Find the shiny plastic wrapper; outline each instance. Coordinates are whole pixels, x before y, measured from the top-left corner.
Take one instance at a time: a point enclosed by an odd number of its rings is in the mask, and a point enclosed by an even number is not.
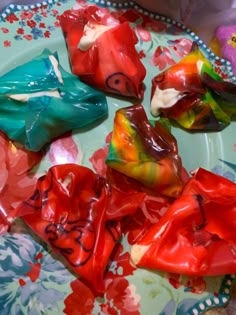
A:
[[[154,116],[159,115],[166,117],[175,122],[180,126],[186,129],[195,130],[214,131],[218,131],[223,129],[230,124],[232,116],[236,113],[235,101],[236,89],[236,85],[230,82],[224,81],[214,70],[210,62],[205,57],[194,42],[191,52],[179,62],[153,78],[152,82],[151,105],[151,111]],[[227,90],[227,95],[222,92],[223,88]]]
[[[103,292],[104,288],[104,275],[108,261],[113,249],[121,235],[121,219],[125,216],[134,213],[144,198],[145,194],[140,192],[128,192],[122,191],[110,185],[105,178],[96,174],[90,169],[86,167],[73,164],[66,164],[62,165],[56,165],[49,169],[46,175],[39,178],[34,194],[27,200],[17,207],[18,216],[23,218],[27,225],[45,241],[48,243],[55,252],[64,257],[70,267],[81,276],[84,281],[96,292]]]
[[[42,152],[36,152],[28,151],[20,145],[10,140],[4,133],[0,132],[0,234],[7,232],[17,216],[16,209],[19,204],[33,194],[37,180],[34,170],[34,167],[39,164],[43,156]]]
[[[158,223],[154,224],[144,236],[131,248],[131,258],[134,264],[140,267],[171,272],[181,274],[204,276],[211,276],[228,274],[236,272],[236,243],[235,230],[236,214],[235,210],[236,202],[236,184],[220,176],[200,168],[186,185],[181,196],[173,202]]]
[[[177,197],[181,192],[183,185],[181,176],[182,168],[181,160],[178,154],[177,142],[173,135],[158,122],[153,126],[149,121],[142,105],[132,105],[132,106],[120,109],[117,111],[115,116],[112,137],[106,162],[108,166],[134,179],[155,192],[170,197]]]
[[[28,150],[39,151],[47,144],[57,137],[62,135],[68,131],[85,127],[90,126],[106,117],[108,112],[106,99],[103,93],[95,90],[79,80],[77,76],[68,73],[60,66],[57,54],[52,53],[48,50],[44,50],[41,54],[32,60],[24,64],[19,66],[0,77],[0,130],[7,134],[9,138],[23,144]]]
[[[76,10],[68,10],[63,13],[60,18],[61,25],[67,45],[73,73],[79,76],[81,80],[90,85],[109,93],[114,93],[122,96],[143,99],[144,89],[143,81],[147,71],[141,62],[135,47],[138,41],[136,34],[127,21],[121,21],[112,15],[108,8],[100,8],[94,5],[88,5]]]

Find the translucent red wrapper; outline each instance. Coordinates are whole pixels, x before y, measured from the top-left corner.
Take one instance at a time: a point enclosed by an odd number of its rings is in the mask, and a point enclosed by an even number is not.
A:
[[[7,231],[10,225],[16,216],[15,210],[18,204],[19,204],[24,200],[30,197],[34,190],[37,179],[33,174],[32,170],[40,161],[43,155],[42,152],[35,153],[27,150],[21,145],[10,140],[4,133],[0,132],[0,235]]]
[[[236,272],[236,238],[235,234],[236,210],[236,184],[220,176],[200,168],[186,185],[181,196],[175,200],[157,224],[154,224],[144,236],[132,247],[131,254],[132,261],[138,266],[152,269],[161,270],[182,274],[208,276],[228,274]]]
[[[127,21],[121,22],[112,16],[108,9],[102,9],[93,5],[83,7],[77,10],[67,10],[61,15],[60,20],[62,29],[67,45],[73,73],[79,76],[81,80],[106,92],[141,99],[143,98],[144,90],[143,81],[147,71],[141,62],[135,47],[138,41],[136,34]]]
[[[18,208],[18,215],[22,217],[29,227],[48,243],[55,252],[65,257],[66,260],[70,267],[77,273],[97,292],[104,292],[104,283],[103,279],[108,260],[116,243],[119,239],[121,235],[121,229],[120,220],[125,216],[134,213],[139,205],[143,201],[145,194],[140,192],[124,192],[112,186],[102,177],[96,174],[88,168],[74,164],[64,164],[51,167],[46,175],[39,179],[34,193],[31,198],[21,204]]]

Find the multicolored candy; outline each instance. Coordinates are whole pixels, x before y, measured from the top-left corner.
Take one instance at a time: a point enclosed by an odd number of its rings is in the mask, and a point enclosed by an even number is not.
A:
[[[153,127],[148,120],[144,109],[142,105],[134,105],[129,107],[123,108],[117,111],[115,116],[112,137],[106,162],[109,167],[114,169],[125,175],[134,179],[150,189],[163,195],[173,197],[177,197],[180,193],[182,189],[182,181],[181,177],[182,165],[180,157],[178,155],[177,143],[175,138],[158,122]]]
[[[191,52],[175,65],[153,78],[152,83],[151,108],[151,113],[155,116],[159,115],[167,117],[172,120],[176,121],[180,126],[186,129],[197,130],[221,130],[227,126],[231,121],[231,117],[235,112],[235,102],[233,99],[236,93],[236,85],[232,83],[224,81],[214,70],[211,64],[202,53],[194,42]],[[228,91],[227,98],[221,91],[225,87]]]

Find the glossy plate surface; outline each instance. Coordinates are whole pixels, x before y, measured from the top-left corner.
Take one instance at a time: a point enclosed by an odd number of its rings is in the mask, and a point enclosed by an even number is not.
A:
[[[215,306],[222,306],[228,302],[235,275],[229,275],[222,277],[192,278],[138,269],[131,273],[128,269],[127,255],[129,246],[126,240],[122,241],[123,249],[119,257],[111,266],[114,277],[113,285],[109,286],[104,298],[94,298],[91,292],[80,283],[73,274],[68,271],[60,260],[52,254],[49,248],[30,234],[30,233],[19,221],[15,226],[15,233],[0,237],[0,307],[2,315],[15,314],[49,315],[56,314],[73,314],[67,309],[76,310],[75,314],[120,314],[131,315],[146,314],[153,315],[192,314],[197,315]],[[27,6],[11,5],[0,15],[0,52],[1,58],[0,75],[38,55],[46,48],[58,52],[61,64],[66,70],[70,70],[66,48],[59,24],[58,17],[63,11],[77,5],[75,0],[50,0]],[[225,79],[236,82],[231,66],[228,62],[215,56],[197,36],[186,27],[169,19],[147,11],[132,2],[119,4],[98,0],[94,2],[101,6],[109,6],[112,10],[133,8],[140,17],[139,24],[142,19],[142,13],[156,21],[141,28],[134,24],[139,40],[137,49],[147,69],[145,83],[147,87],[143,104],[149,117],[150,81],[154,75],[181,59],[190,49],[192,41],[197,41],[205,55],[210,59],[216,69]],[[236,152],[235,121],[230,126],[218,133],[199,133],[193,134],[173,128],[173,132],[177,139],[184,166],[190,171],[200,166],[236,181]],[[97,149],[104,147],[106,135],[112,130],[115,111],[122,106],[129,106],[131,102],[108,96],[109,110],[109,118],[103,123],[90,131],[76,132],[61,141],[55,141],[37,171],[37,175],[41,175],[51,166],[57,163],[74,162],[93,167],[90,158]],[[155,53],[159,48],[159,58],[155,58]]]

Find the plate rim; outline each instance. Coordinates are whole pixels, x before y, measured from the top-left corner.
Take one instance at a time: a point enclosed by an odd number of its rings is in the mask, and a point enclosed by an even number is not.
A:
[[[228,79],[236,84],[236,74],[234,74],[232,65],[230,61],[216,55],[200,37],[191,29],[187,26],[180,22],[174,19],[158,13],[157,12],[153,12],[145,8],[134,1],[128,0],[124,2],[120,2],[100,0],[87,0],[87,2],[97,5],[101,7],[107,7],[113,9],[129,9],[131,8],[137,10],[138,12],[148,16],[156,20],[159,20],[177,27],[180,28],[190,36],[192,40],[196,42],[203,52],[210,58],[210,63],[219,62],[224,66],[227,67],[228,74]],[[4,21],[9,14],[19,11],[25,10],[29,10],[41,7],[47,5],[53,5],[57,3],[61,3],[71,1],[69,0],[39,0],[38,2],[31,4],[15,4],[13,3],[6,6],[6,7],[0,15],[0,23]]]

